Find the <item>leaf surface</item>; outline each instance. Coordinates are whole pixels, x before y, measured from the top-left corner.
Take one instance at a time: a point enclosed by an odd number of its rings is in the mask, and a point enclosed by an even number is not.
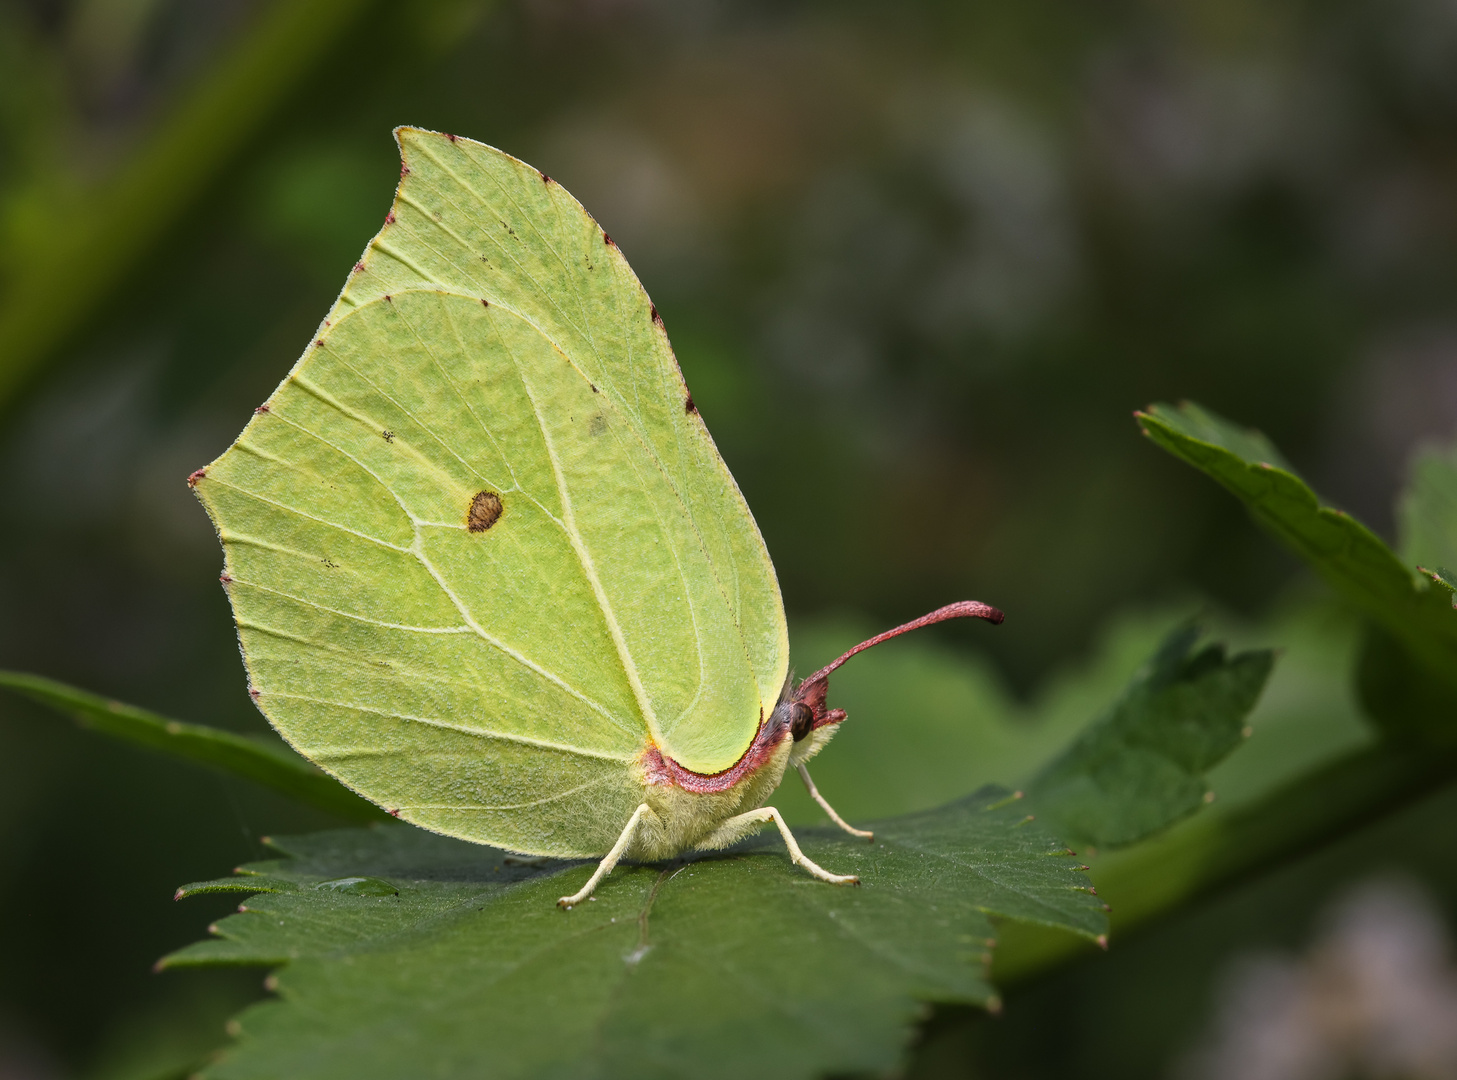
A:
[[[1423,742],[1449,744],[1457,740],[1457,682],[1426,666],[1405,641],[1389,629],[1375,624],[1368,626],[1357,669],[1357,684],[1364,708],[1383,729],[1405,739],[1415,735]],[[1457,446],[1445,449],[1429,448],[1414,460],[1406,487],[1398,499],[1397,510],[1400,549],[1404,558],[1421,570],[1432,583],[1434,593],[1448,595],[1457,607],[1457,576],[1448,567],[1457,566]]]
[[[1179,406],[1155,405],[1136,415],[1145,434],[1168,451],[1205,472],[1241,499],[1258,522],[1275,534],[1368,617],[1401,643],[1418,663],[1438,679],[1457,689],[1457,613],[1452,604],[1453,591],[1432,574],[1424,574],[1405,562],[1373,532],[1344,512],[1321,504],[1307,484],[1280,460],[1263,436],[1244,430],[1196,405],[1188,403]]]
[[[216,928],[218,937],[167,957],[166,967],[240,963],[286,965],[276,976],[279,999],[243,1014],[238,1044],[206,1074],[219,1080],[259,1077],[536,1077],[803,1077],[892,1067],[926,1001],[995,1002],[984,967],[997,916],[1064,928],[1088,939],[1103,934],[1107,918],[1072,857],[1004,791],[988,789],[939,809],[877,823],[871,846],[839,834],[807,832],[800,838],[811,859],[862,876],[860,888],[826,886],[793,869],[772,832],[731,853],[661,866],[624,866],[599,887],[594,901],[564,913],[554,899],[585,881],[589,866],[516,859],[397,825],[278,841],[284,859],[245,868],[241,877],[187,887],[182,894],[227,889],[256,893]]]
[[[1028,789],[1034,806],[1060,834],[1072,841],[1112,848],[1136,842],[1196,811],[1212,796],[1205,774],[1233,751],[1247,734],[1246,719],[1257,702],[1275,662],[1271,650],[1249,651],[1227,659],[1223,645],[1213,644],[1195,652],[1201,629],[1191,623],[1174,630],[1105,716],[1095,721],[1037,775]]]
[[[1453,603],[1457,606],[1457,445],[1443,449],[1430,448],[1420,455],[1413,464],[1407,486],[1398,502],[1398,517],[1402,554],[1411,563],[1425,569],[1435,584],[1453,594]]]

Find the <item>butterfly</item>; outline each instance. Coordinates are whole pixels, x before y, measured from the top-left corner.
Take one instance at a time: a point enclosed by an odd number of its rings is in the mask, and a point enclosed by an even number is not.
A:
[[[772,821],[796,863],[824,882],[855,883],[807,859],[769,797],[791,767],[834,821],[858,837],[814,787],[806,767],[846,716],[826,704],[829,675],[858,651],[919,626],[966,615],[1001,622],[1000,611],[979,602],[954,603],[867,641],[797,684],[791,681],[784,604],[765,544],[684,383],[660,316],[614,242],[555,180],[499,150],[454,135],[404,127],[395,131],[403,166],[392,208],[302,357],[225,453],[188,479],[216,526],[251,696],[275,729],[305,757],[390,813],[432,831],[528,855],[601,859],[589,881],[560,905],[581,903],[622,857],[651,861],[727,845]]]

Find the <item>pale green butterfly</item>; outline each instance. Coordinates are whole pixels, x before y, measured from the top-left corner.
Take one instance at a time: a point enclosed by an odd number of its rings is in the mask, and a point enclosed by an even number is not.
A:
[[[832,820],[859,837],[816,791],[805,767],[846,715],[825,705],[828,675],[855,652],[908,629],[961,615],[1001,622],[1001,612],[973,601],[950,605],[862,644],[790,690],[786,622],[775,572],[753,518],[689,396],[657,311],[612,240],[561,186],[515,157],[455,136],[402,127],[396,133],[404,165],[393,207],[304,355],[226,453],[188,479],[216,525],[253,699],[291,746],[354,790],[403,819],[437,832],[530,855],[605,858],[567,907],[585,899],[622,856],[649,861],[727,845],[772,820],[796,862],[823,881],[852,883],[806,859],[777,810],[763,805],[792,765]]]

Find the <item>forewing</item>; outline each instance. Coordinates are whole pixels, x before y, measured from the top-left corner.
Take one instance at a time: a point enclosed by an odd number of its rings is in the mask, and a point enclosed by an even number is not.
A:
[[[412,161],[389,220],[310,349],[233,447],[195,482],[225,545],[228,581],[250,677],[261,708],[293,745],[370,798],[431,829],[531,852],[582,855],[605,851],[640,796],[633,763],[651,738],[686,766],[711,773],[737,760],[778,691],[786,663],[782,607],[762,539],[696,414],[684,407],[681,377],[645,295],[618,253],[569,195],[514,159],[464,140],[404,131],[401,144]],[[508,271],[491,267],[485,220],[523,240]]]
[[[546,336],[615,409],[620,422],[639,439],[638,468],[658,472],[666,485],[653,507],[660,516],[682,518],[690,538],[676,553],[684,574],[709,586],[704,598],[691,601],[701,636],[725,614],[742,661],[710,660],[691,692],[684,694],[684,664],[695,643],[680,635],[664,635],[659,611],[628,609],[635,575],[604,572],[603,585],[617,609],[624,642],[636,665],[660,743],[681,764],[706,773],[728,767],[745,751],[759,723],[758,706],[773,709],[787,672],[788,649],[782,602],[772,565],[752,516],[689,398],[660,319],[619,250],[570,194],[524,162],[470,140],[407,128],[398,130],[404,170],[391,215],[338,300],[337,312],[409,288],[443,288],[509,308]],[[719,696],[742,675],[745,662],[757,692],[756,707],[741,711],[739,695]],[[611,535],[588,539],[594,556],[606,560],[615,543]]]

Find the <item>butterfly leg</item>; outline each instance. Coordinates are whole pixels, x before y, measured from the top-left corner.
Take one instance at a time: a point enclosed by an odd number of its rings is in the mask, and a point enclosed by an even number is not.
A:
[[[772,821],[778,828],[793,862],[801,866],[818,879],[835,884],[859,884],[859,877],[852,875],[839,875],[828,872],[804,855],[793,835],[777,809],[773,807],[763,807],[727,819],[711,834],[695,846],[700,849],[708,849],[724,847],[751,831],[754,825]]]
[[[810,795],[827,814],[832,821],[850,835],[868,840],[873,840],[875,834],[871,831],[861,830],[853,827],[844,820],[818,791],[809,774],[805,763],[797,766],[800,775]]]
[[[596,870],[581,889],[573,895],[561,897],[557,902],[559,907],[568,909],[586,900],[593,892],[598,883],[612,871],[632,841],[641,819],[653,811],[645,802],[635,810],[614,846],[601,861]]]

